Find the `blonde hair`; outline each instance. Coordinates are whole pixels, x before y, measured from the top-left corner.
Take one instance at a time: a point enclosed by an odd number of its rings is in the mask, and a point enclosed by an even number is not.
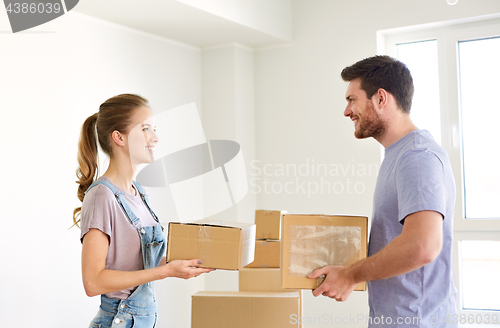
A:
[[[118,131],[123,134],[128,134],[131,127],[132,114],[140,107],[149,107],[148,101],[143,97],[133,94],[123,94],[110,98],[100,105],[98,112],[88,117],[82,125],[78,147],[77,157],[79,165],[76,171],[77,181],[78,186],[77,195],[78,199],[83,202],[86,191],[98,176],[98,149],[97,140],[104,153],[111,157],[112,151],[110,139],[113,131]],[[79,226],[81,210],[81,206],[73,210],[73,226]]]

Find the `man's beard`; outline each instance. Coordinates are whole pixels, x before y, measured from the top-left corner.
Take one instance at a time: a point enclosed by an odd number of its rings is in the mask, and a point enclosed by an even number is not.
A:
[[[374,109],[372,102],[368,99],[365,110],[361,119],[358,115],[358,126],[354,133],[356,138],[361,139],[372,137],[378,140],[385,132],[386,128],[386,124],[381,121]]]

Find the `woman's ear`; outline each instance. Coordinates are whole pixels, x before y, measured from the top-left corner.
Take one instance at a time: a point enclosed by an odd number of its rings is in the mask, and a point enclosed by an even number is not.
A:
[[[112,137],[112,141],[117,145],[123,147],[125,144],[124,136],[119,131],[115,130],[114,132],[113,130],[111,137]]]

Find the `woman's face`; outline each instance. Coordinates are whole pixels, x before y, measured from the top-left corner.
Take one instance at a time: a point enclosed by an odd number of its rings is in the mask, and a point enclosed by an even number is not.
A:
[[[158,143],[158,138],[155,132],[156,128],[153,113],[148,107],[140,107],[134,114],[132,118],[132,128],[127,136],[130,158],[133,166],[146,163],[152,163],[154,160],[154,152],[157,141]]]

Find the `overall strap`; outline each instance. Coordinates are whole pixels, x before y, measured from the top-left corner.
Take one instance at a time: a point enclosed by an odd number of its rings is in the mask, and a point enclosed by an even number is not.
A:
[[[114,194],[119,204],[124,212],[126,216],[134,227],[137,228],[141,226],[141,222],[140,220],[133,212],[126,201],[122,193],[112,186],[108,181],[104,180],[97,180],[87,189],[86,193],[92,188],[97,185],[100,184],[107,186]]]
[[[149,203],[149,199],[148,195],[144,192],[143,188],[135,181],[133,181],[134,186],[135,186],[140,194],[141,198],[149,211],[157,223],[159,223],[159,219],[158,218],[151,208],[150,204]]]

